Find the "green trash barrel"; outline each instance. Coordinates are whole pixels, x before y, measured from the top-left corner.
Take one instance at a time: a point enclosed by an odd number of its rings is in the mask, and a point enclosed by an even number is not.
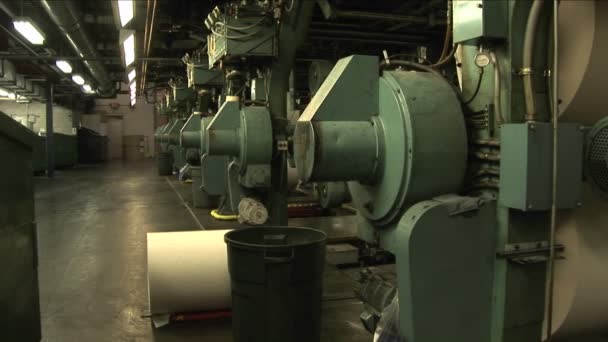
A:
[[[229,231],[225,236],[228,252],[228,266],[231,279],[232,305],[233,316],[232,321],[234,342],[320,342],[322,281],[325,256],[326,233],[308,228],[260,226]]]
[[[171,152],[160,152],[158,153],[157,154],[157,158],[158,174],[162,176],[171,175],[173,170],[173,156]]]

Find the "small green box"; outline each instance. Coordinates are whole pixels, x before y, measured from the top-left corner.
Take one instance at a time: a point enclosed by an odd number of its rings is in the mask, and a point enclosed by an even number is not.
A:
[[[529,122],[530,123],[507,124],[503,125],[501,133],[501,153],[499,202],[507,207],[527,211],[550,210],[552,202],[553,129],[551,123]],[[581,192],[583,155],[583,135],[577,124],[563,123],[558,126],[557,209],[566,209],[573,208],[579,205]]]
[[[201,66],[188,66],[187,70],[188,78],[188,87],[199,86],[208,86],[215,85],[219,86],[224,84],[224,76],[221,70],[213,69],[210,70],[206,65],[205,61],[205,67]]]
[[[481,38],[486,39],[505,39],[507,35],[507,1],[489,0],[454,0],[453,27],[454,43],[476,44],[476,40]]]

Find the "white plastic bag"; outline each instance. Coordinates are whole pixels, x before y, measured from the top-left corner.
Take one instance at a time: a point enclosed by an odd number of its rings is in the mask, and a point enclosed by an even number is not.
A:
[[[374,335],[374,342],[405,342],[405,339],[400,335],[399,326],[399,305],[398,294],[396,294],[390,304],[383,309],[382,315],[377,325]]]

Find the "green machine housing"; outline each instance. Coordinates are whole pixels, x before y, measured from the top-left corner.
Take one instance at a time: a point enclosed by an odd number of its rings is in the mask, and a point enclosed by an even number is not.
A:
[[[0,323],[0,340],[33,342],[41,340],[41,334],[38,279],[37,229],[35,218],[33,184],[32,176],[33,170],[32,162],[34,146],[38,137],[32,132],[3,113],[0,113],[0,154],[3,160],[3,173],[0,179],[0,234],[0,255],[5,265],[0,277],[0,302],[2,302],[2,319]]]
[[[512,341],[539,341],[544,311],[544,258],[538,256],[527,266],[519,266],[517,282],[530,285],[519,293],[520,298],[529,302],[529,306],[498,300],[510,295],[511,284],[501,276],[521,260],[507,256],[512,244],[503,244],[501,235],[502,213],[514,210],[512,219],[528,225],[527,241],[547,233],[546,226],[540,230],[551,202],[551,123],[515,123],[502,126],[500,178],[501,186],[498,199],[491,193],[470,194],[466,189],[465,176],[471,160],[471,133],[458,95],[448,82],[435,74],[421,71],[383,70],[378,77],[379,61],[377,57],[355,55],[339,60],[296,124],[294,136],[294,157],[300,180],[326,182],[347,181],[353,202],[358,209],[360,237],[389,251],[396,255],[400,306],[400,330],[405,340],[412,342],[456,341],[461,342]],[[582,134],[577,125],[561,124],[559,145],[567,145],[560,158],[559,208],[577,207],[582,179]]]
[[[211,32],[207,40],[209,63],[209,68],[211,68],[224,57],[229,56],[244,56],[263,57],[276,56],[278,52],[278,43],[275,32],[274,26],[266,23],[269,19],[254,5],[250,5],[251,10],[241,9],[241,11],[237,16],[224,13],[217,7],[212,11],[206,19],[205,23]]]

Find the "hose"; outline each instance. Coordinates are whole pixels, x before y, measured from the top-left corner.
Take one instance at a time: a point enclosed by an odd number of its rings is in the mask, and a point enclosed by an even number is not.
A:
[[[451,25],[452,21],[451,22],[452,10],[452,0],[448,0],[447,5],[447,15],[446,30],[442,52],[438,60],[435,64],[440,64],[440,62],[444,60],[449,53],[448,54],[449,43],[452,37],[452,29]]]
[[[479,75],[475,90],[471,97],[468,100],[464,101],[463,99],[463,104],[466,105],[470,104],[477,96],[480,90],[484,72],[484,69],[480,68]]]
[[[231,221],[236,220],[238,219],[238,215],[224,215],[219,213],[218,209],[213,209],[210,213],[210,214],[214,219],[218,220],[227,221]]]
[[[490,52],[491,61],[492,61],[494,69],[494,106],[497,120],[499,125],[505,122],[502,112],[501,101],[501,79],[500,68],[495,52]]]
[[[522,78],[524,91],[525,111],[525,117],[526,121],[536,121],[536,110],[532,74],[533,55],[536,35],[540,16],[544,2],[544,0],[534,0],[530,9],[525,31],[522,64],[522,68],[520,72]]]
[[[558,169],[558,131],[559,102],[558,95],[558,73],[557,71],[559,63],[558,54],[559,31],[558,22],[559,14],[557,1],[553,3],[553,38],[554,42],[553,49],[553,62],[552,85],[551,91],[552,95],[552,115],[553,137],[553,146],[552,150],[553,154],[552,173],[552,201],[550,222],[549,255],[549,259],[547,265],[547,296],[546,301],[547,323],[547,342],[551,342],[553,339],[553,304],[555,275],[555,250],[556,236],[558,191],[557,193]]]

